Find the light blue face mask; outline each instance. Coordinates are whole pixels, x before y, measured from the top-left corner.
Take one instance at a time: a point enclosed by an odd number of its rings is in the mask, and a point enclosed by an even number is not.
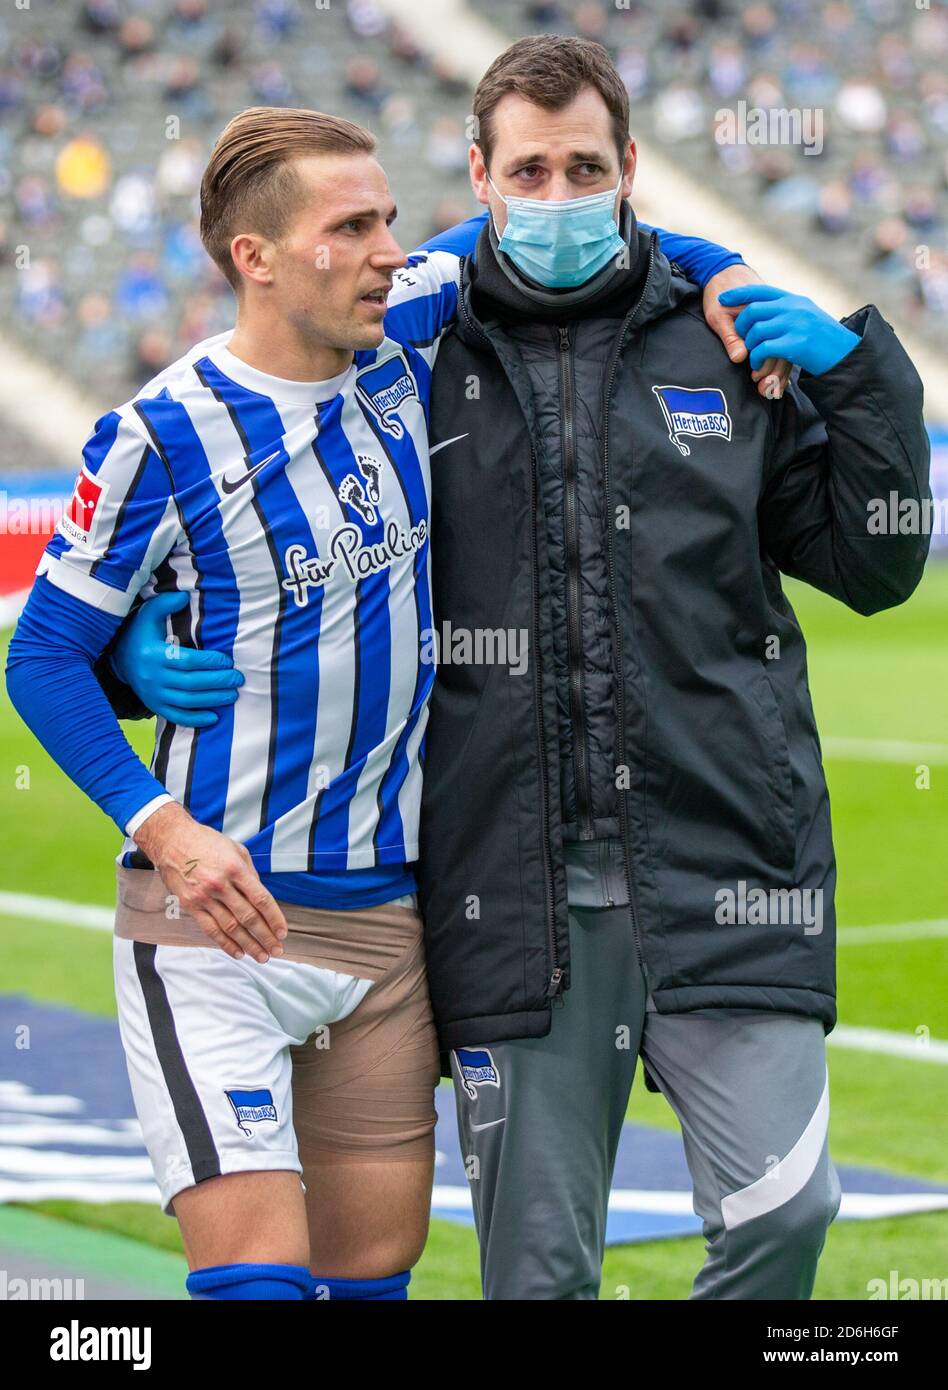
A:
[[[600,271],[608,262],[626,249],[626,243],[619,233],[614,211],[621,180],[613,190],[562,201],[503,196],[488,175],[488,182],[507,207],[508,220],[498,246],[529,279],[549,288],[574,288],[585,283]]]

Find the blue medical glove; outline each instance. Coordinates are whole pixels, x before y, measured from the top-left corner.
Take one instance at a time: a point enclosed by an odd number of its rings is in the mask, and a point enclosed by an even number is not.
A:
[[[756,369],[770,357],[782,357],[817,377],[834,367],[858,345],[860,337],[821,309],[810,299],[765,284],[749,284],[726,290],[718,298],[725,307],[748,305],[738,315],[734,326],[749,350],[751,368]]]
[[[111,665],[116,674],[133,689],[146,707],[176,724],[198,728],[207,727],[218,722],[219,715],[213,711],[235,702],[245,677],[233,667],[232,659],[223,652],[191,649],[170,641],[166,633],[166,616],[187,606],[190,597],[184,590],[160,593],[144,603],[122,632],[111,658]]]

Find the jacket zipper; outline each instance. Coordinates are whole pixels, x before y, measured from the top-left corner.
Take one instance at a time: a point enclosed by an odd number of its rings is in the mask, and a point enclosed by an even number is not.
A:
[[[562,434],[566,571],[567,646],[569,678],[569,690],[577,812],[580,840],[587,841],[594,838],[591,810],[591,791],[583,679],[578,510],[573,370],[568,326],[559,326],[556,330],[559,342],[560,387],[563,404]]]
[[[562,1003],[563,970],[560,965],[555,932],[555,911],[550,843],[549,802],[549,784],[542,702],[539,653],[539,565],[536,538],[536,519],[538,515],[538,467],[535,452],[531,447],[531,487],[533,522],[531,529],[533,573],[534,681],[536,725],[540,757],[541,781],[541,819],[544,831],[542,848],[545,871],[545,883],[547,899],[547,923],[550,952],[551,974],[547,989],[548,998]]]
[[[608,457],[610,403],[616,377],[619,356],[626,337],[645,297],[650,281],[654,263],[655,232],[651,234],[648,269],[640,296],[621,326],[614,345],[610,371],[604,397],[603,444],[603,463],[606,504],[608,581],[613,624],[614,648],[616,662],[617,746],[619,766],[627,765],[625,738],[625,706],[621,628],[616,597],[614,553],[614,516],[611,499]],[[640,966],[647,977],[638,926],[631,861],[631,847],[626,799],[627,793],[624,789],[619,791],[619,810],[624,852],[624,862],[634,944]]]
[[[555,932],[555,911],[552,860],[550,847],[549,796],[549,782],[540,676],[539,645],[539,566],[536,538],[536,520],[538,513],[538,472],[535,454],[531,447],[531,488],[532,510],[531,542],[533,573],[533,609],[535,722],[540,763],[542,850],[545,878],[547,910],[547,929],[551,968],[551,974],[547,989],[547,995],[553,1003],[562,1003],[564,973],[561,967]],[[460,313],[467,327],[486,342],[495,355],[499,355],[488,335],[470,316],[463,293],[459,293],[458,299]],[[461,257],[458,283],[462,286],[466,257]]]

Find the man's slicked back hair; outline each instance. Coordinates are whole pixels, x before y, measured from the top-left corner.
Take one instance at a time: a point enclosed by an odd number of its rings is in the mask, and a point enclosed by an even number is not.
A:
[[[342,118],[304,108],[251,107],[236,115],[220,134],[202,178],[200,197],[201,210],[200,235],[205,248],[235,290],[241,279],[230,254],[232,237],[242,232],[253,232],[274,240],[281,238],[304,196],[304,188],[292,161],[298,157],[317,154],[374,154],[377,141],[368,130]]]

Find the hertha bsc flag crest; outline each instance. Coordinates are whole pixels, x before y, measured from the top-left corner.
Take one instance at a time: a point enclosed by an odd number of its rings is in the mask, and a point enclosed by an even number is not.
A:
[[[696,389],[668,385],[651,387],[662,408],[671,441],[685,457],[692,451],[680,436],[687,435],[696,437],[716,435],[731,441],[731,420],[723,393],[719,388],[702,388]]]

